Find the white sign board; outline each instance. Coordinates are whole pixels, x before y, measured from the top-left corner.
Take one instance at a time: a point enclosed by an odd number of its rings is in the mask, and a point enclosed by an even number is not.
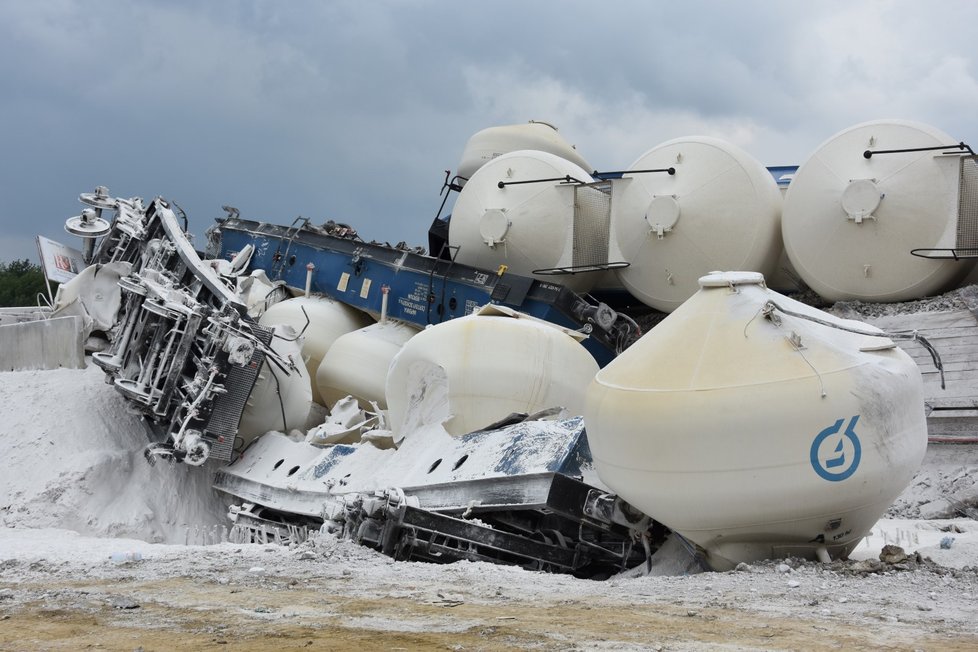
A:
[[[69,281],[87,267],[82,252],[42,236],[36,236],[37,245],[42,268],[48,280],[63,283]]]

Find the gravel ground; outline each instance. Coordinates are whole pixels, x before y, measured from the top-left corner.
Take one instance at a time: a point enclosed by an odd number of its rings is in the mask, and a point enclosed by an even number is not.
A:
[[[888,649],[963,650],[978,647],[978,566],[951,568],[914,555],[887,564],[874,557],[824,564],[789,559],[741,566],[735,571],[675,577],[614,578],[601,582],[465,561],[447,566],[394,561],[370,550],[325,535],[291,548],[269,545],[190,546],[149,544],[141,541],[82,537],[67,530],[0,530],[0,649],[244,649],[323,647],[330,649],[684,649]],[[974,528],[974,521],[953,521],[958,529]],[[956,562],[974,558],[975,546]]]

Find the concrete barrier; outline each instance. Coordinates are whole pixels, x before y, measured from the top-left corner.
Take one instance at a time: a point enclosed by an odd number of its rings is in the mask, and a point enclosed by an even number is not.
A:
[[[51,314],[51,309],[45,306],[40,307],[0,307],[0,326],[11,324],[35,321],[48,318]]]
[[[37,369],[53,369],[61,367],[74,368],[85,368],[81,318],[74,316],[51,319],[9,324],[0,326],[0,371],[7,371]]]

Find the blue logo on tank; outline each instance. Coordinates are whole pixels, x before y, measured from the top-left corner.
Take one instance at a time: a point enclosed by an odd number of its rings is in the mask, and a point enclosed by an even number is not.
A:
[[[810,456],[812,467],[819,476],[828,481],[841,481],[847,479],[856,471],[861,459],[861,445],[855,430],[859,415],[851,417],[843,432],[842,428],[845,418],[838,419],[833,425],[826,428],[817,435],[811,445]]]

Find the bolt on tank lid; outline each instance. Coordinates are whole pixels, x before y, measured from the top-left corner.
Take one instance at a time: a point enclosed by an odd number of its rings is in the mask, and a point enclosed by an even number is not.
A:
[[[699,284],[700,288],[728,287],[746,285],[758,285],[762,287],[766,287],[765,279],[762,273],[747,271],[714,271],[705,276],[699,278]]]

